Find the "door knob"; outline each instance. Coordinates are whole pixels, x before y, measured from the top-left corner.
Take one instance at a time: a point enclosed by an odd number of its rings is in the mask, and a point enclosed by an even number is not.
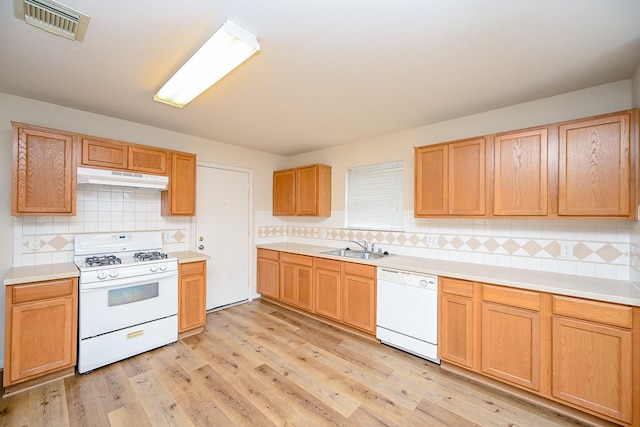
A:
[[[198,248],[199,250],[203,250],[204,249],[204,245],[199,245]]]

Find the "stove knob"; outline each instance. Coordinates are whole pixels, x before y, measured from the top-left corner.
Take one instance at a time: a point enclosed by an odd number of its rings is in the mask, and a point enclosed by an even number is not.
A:
[[[150,271],[153,272],[157,272],[158,268],[158,265],[154,264],[150,266]]]
[[[108,275],[109,275],[110,278],[117,278],[119,276],[119,272],[117,270],[113,270],[111,271],[110,271]]]
[[[99,271],[97,274],[97,278],[100,280],[102,280],[106,279],[108,275],[106,271]]]
[[[166,263],[162,263],[161,265],[160,263],[159,269],[162,271],[166,271],[168,267]]]

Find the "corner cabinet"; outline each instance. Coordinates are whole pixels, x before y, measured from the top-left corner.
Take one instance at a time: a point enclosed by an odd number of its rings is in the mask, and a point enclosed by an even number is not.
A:
[[[279,299],[279,252],[265,249],[257,249],[257,292],[264,296]]]
[[[331,166],[315,164],[307,166],[273,172],[273,205],[272,212],[274,216],[310,216],[327,217],[331,215]]]
[[[196,182],[196,156],[192,154],[175,152],[170,152],[170,170],[168,190],[161,193],[161,212],[163,216],[195,216]]]
[[[76,364],[77,330],[78,278],[66,278],[62,279],[6,286],[5,323],[5,362],[3,384],[9,394],[14,386],[49,375],[49,379],[55,377],[56,373],[64,375],[72,375]]]
[[[486,178],[485,168],[486,160],[486,142],[484,137],[443,144],[415,148],[415,200],[414,213],[416,217],[459,216],[471,216],[476,217],[485,215],[485,200]]]
[[[178,313],[178,330],[179,338],[181,338],[201,332],[204,328],[206,321],[206,261],[197,261],[179,264]]]
[[[76,209],[76,180],[74,154],[74,142],[75,138],[73,134],[12,122],[13,136],[12,189],[11,213],[13,216],[32,215],[75,215]]]

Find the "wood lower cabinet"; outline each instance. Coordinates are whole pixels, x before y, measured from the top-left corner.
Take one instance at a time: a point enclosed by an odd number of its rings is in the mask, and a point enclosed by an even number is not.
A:
[[[72,134],[13,122],[13,146],[11,214],[15,216],[30,215],[75,215],[76,207],[76,180],[74,154],[74,142],[75,138]]]
[[[6,291],[5,320],[5,360],[3,384],[5,388],[76,366],[78,299],[78,278],[61,279],[7,286]]]
[[[634,401],[638,405],[637,389],[635,399],[633,385],[640,380],[639,366],[634,368],[634,351],[637,359],[638,348],[633,349],[633,311],[631,307],[566,297],[554,296],[553,301],[553,396],[572,405],[628,423],[632,422]],[[640,424],[640,420],[636,420],[636,425]]]
[[[161,214],[164,216],[195,216],[196,184],[196,155],[185,153],[171,152],[170,159],[170,172],[168,190],[161,193]]]
[[[559,129],[559,204],[558,215],[587,216],[630,216],[630,175],[632,154],[630,125],[631,121],[630,113],[625,113],[578,121],[561,125]]]
[[[528,389],[539,391],[541,383],[541,345],[543,336],[541,326],[541,293],[483,284],[482,289],[482,329],[481,368],[482,372]]]
[[[180,338],[202,331],[206,322],[206,261],[197,261],[195,262],[183,263],[179,264],[178,311],[178,332]]]
[[[282,301],[310,311],[313,310],[313,258],[308,256],[298,255],[287,253],[280,253],[280,298]]]
[[[376,324],[376,267],[367,265],[344,262],[343,267],[343,321],[344,323],[372,334],[375,334]]]
[[[268,250],[259,248],[257,251],[257,292],[264,296],[276,299],[279,298],[279,257],[280,253],[277,251]]]
[[[486,156],[486,138],[478,138],[430,146],[419,147],[415,148],[415,193],[414,216],[419,217],[426,217],[452,215],[457,216],[486,216],[485,202],[486,176],[485,170]]]
[[[273,172],[273,203],[272,212],[274,216],[312,216],[327,217],[331,215],[331,166],[315,164],[302,167]]]
[[[440,359],[474,370],[478,370],[478,358],[479,350],[478,346],[477,303],[473,298],[476,292],[474,282],[441,277],[439,283],[439,355]]]
[[[341,261],[318,258],[314,258],[314,312],[321,315],[338,321],[342,319],[342,265]]]
[[[494,140],[493,216],[545,216],[548,212],[548,132],[546,128],[497,135]]]

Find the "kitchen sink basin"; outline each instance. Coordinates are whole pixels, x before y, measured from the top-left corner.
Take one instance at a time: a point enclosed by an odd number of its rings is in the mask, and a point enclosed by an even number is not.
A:
[[[321,252],[324,254],[341,256],[345,257],[358,259],[373,260],[385,257],[391,255],[387,253],[378,253],[359,250],[353,250],[346,248],[348,249],[339,249]]]

